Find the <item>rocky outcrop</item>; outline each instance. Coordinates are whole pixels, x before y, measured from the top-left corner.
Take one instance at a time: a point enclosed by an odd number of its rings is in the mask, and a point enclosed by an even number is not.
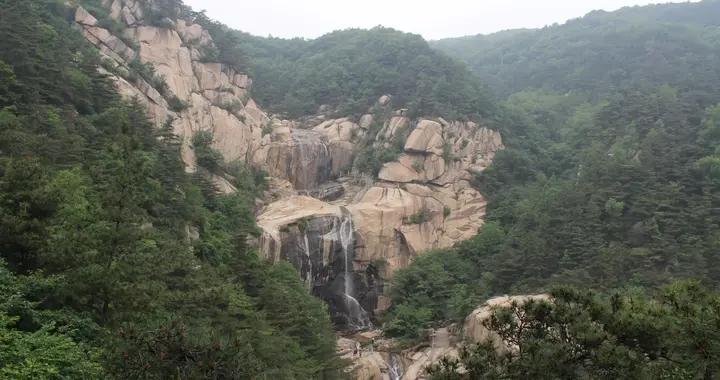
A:
[[[466,318],[463,329],[465,340],[472,343],[477,343],[491,341],[497,350],[505,350],[512,349],[509,342],[504,342],[498,334],[485,328],[485,323],[492,315],[495,310],[499,308],[510,308],[513,304],[521,306],[528,302],[533,301],[538,302],[542,301],[551,302],[552,298],[546,294],[538,295],[506,296],[492,298],[476,309]]]
[[[414,347],[407,349],[396,349],[397,343],[392,339],[383,338],[380,330],[358,333],[338,338],[337,349],[340,355],[352,363],[345,369],[355,380],[383,379],[394,380],[419,380],[428,378],[426,370],[429,366],[436,364],[443,358],[457,358],[463,346],[490,341],[500,351],[513,350],[512,343],[503,341],[495,332],[490,331],[484,326],[497,308],[508,308],[515,304],[520,306],[530,301],[538,302],[543,301],[552,302],[552,298],[545,294],[535,295],[505,296],[490,299],[473,311],[466,319],[461,327],[454,325],[428,331],[427,339]],[[362,347],[359,355],[353,354],[356,346]]]
[[[222,154],[226,162],[241,161],[269,173],[271,187],[264,200],[258,202],[258,223],[263,231],[260,252],[271,261],[287,260],[296,267],[310,289],[328,302],[338,324],[349,326],[362,324],[363,312],[382,312],[390,305],[382,285],[399,269],[405,267],[417,256],[428,250],[449,247],[476,234],[483,224],[486,201],[471,185],[474,175],[486,169],[497,151],[503,148],[500,134],[471,122],[451,122],[438,118],[411,119],[406,109],[392,110],[393,99],[385,94],[361,117],[330,118],[323,114],[299,120],[282,120],[268,116],[250,97],[252,79],[228,65],[209,61],[205,53],[214,49],[212,36],[199,25],[183,20],[163,20],[162,26],[151,25],[145,18],[143,4],[151,0],[103,0],[111,17],[126,29],[117,35],[101,26],[97,19],[81,7],[76,9],[75,22],[87,40],[96,46],[104,61],[102,70],[112,78],[120,94],[127,98],[134,98],[145,105],[154,124],[159,127],[169,123],[181,142],[181,152],[187,171],[204,173],[220,192],[231,193],[237,190],[225,176],[198,170],[192,138],[200,131],[209,131],[213,134],[212,147]],[[376,180],[358,176],[352,169],[361,145],[371,149],[402,149],[397,159],[384,164]],[[139,63],[153,67],[156,75],[137,72]]]
[[[372,283],[377,286],[384,281],[367,281],[367,272],[388,281],[398,269],[406,267],[415,257],[429,250],[449,247],[458,242],[473,237],[483,225],[486,202],[482,195],[470,185],[474,174],[485,169],[502,145],[499,134],[471,123],[449,123],[442,120],[420,119],[410,134],[404,148],[405,152],[396,161],[385,164],[379,175],[379,181],[360,189],[337,184],[331,186],[335,195],[327,197],[328,201],[347,210],[355,229],[355,242],[352,268],[359,276],[361,283]],[[267,156],[257,155],[273,175],[285,176],[285,171],[292,171],[299,180],[295,184],[297,189],[312,189],[321,182],[338,175],[337,170],[352,159],[354,142],[365,132],[359,124],[345,118],[324,121],[308,130],[294,125],[279,125],[274,129]],[[372,289],[369,297],[360,299],[363,307],[376,312],[383,312],[390,304],[382,289]],[[391,116],[375,138],[376,142],[383,141],[385,130],[401,127],[408,122],[404,116]],[[344,153],[333,153],[332,144],[348,144]],[[294,135],[307,137],[307,143],[292,143]],[[322,187],[305,193],[319,197],[324,193]],[[296,165],[291,157],[307,157],[306,162]],[[284,208],[290,219],[297,216],[293,208]],[[278,167],[270,162],[293,163],[288,167]],[[261,213],[259,226],[264,229],[264,213]],[[282,246],[282,239],[275,236],[275,245]],[[267,257],[272,256],[267,247],[262,247]],[[277,205],[271,204],[267,209],[274,209]],[[343,165],[334,166],[339,159]],[[445,156],[452,160],[446,163]]]
[[[213,147],[223,154],[226,161],[242,160],[247,161],[262,137],[261,130],[270,120],[247,95],[252,83],[247,76],[225,65],[205,62],[203,50],[212,46],[212,40],[209,34],[198,25],[181,20],[173,21],[173,27],[159,27],[146,24],[143,16],[141,0],[107,0],[106,4],[110,10],[110,17],[126,27],[122,36],[113,35],[110,31],[99,26],[98,20],[81,7],[76,9],[75,20],[87,39],[97,47],[104,60],[114,67],[112,76],[120,93],[126,97],[139,99],[148,109],[149,115],[158,126],[171,122],[174,131],[182,140],[182,157],[188,171],[195,172],[196,165],[191,138],[199,131],[211,131],[214,137]],[[168,88],[154,88],[158,83],[148,84],[149,79],[135,73],[134,59],[153,67],[157,78],[162,78]],[[132,41],[135,47],[131,48],[125,41]]]
[[[302,196],[295,196],[270,204],[257,221],[263,232],[260,243],[262,252],[268,260],[275,262],[283,260],[293,264],[308,287],[316,295],[327,302],[333,320],[338,327],[349,329],[362,329],[371,326],[370,316],[367,310],[377,303],[377,299],[382,288],[382,279],[371,271],[359,272],[354,267],[355,260],[356,232],[351,217],[345,208],[329,204],[310,197]]]

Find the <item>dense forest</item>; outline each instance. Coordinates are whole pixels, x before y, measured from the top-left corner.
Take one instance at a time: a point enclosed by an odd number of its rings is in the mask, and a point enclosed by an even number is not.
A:
[[[186,175],[179,159],[179,146],[171,132],[152,128],[141,105],[121,101],[110,82],[98,73],[99,56],[71,26],[72,14],[63,1],[45,0],[20,1],[0,0],[0,284],[0,379],[206,378],[338,378],[334,335],[324,304],[308,294],[291,265],[265,265],[247,245],[247,238],[257,233],[252,212],[255,187],[252,177],[236,195],[218,196],[206,181]]]
[[[450,119],[486,117],[494,113],[494,103],[485,86],[462,64],[435,50],[420,36],[378,26],[370,30],[350,29],[333,32],[313,40],[258,37],[228,28],[207,18],[203,13],[196,13],[194,19],[210,30],[220,52],[230,52],[225,62],[234,64],[254,78],[253,97],[265,108],[292,118],[316,114],[321,106],[328,106],[331,113],[342,116],[363,114],[381,95],[392,94],[395,107],[407,107],[411,116],[442,116]]]
[[[477,237],[452,249],[425,255],[397,276],[393,289],[394,307],[387,319],[388,334],[415,340],[428,325],[462,319],[472,307],[491,295],[549,291],[558,285],[588,288],[619,296],[630,290],[647,298],[660,297],[657,289],[680,279],[696,279],[712,290],[720,285],[720,169],[719,44],[716,14],[719,1],[705,1],[700,3],[629,8],[613,13],[596,12],[563,25],[436,42],[436,46],[463,59],[505,99],[501,100],[503,135],[508,149],[499,153],[491,167],[476,179],[477,185],[489,199],[487,224]],[[696,306],[717,314],[717,296],[712,296]],[[710,373],[717,374],[718,352],[714,347],[708,357],[715,365]],[[468,355],[468,361],[488,352]],[[591,312],[595,306],[583,304]]]
[[[681,91],[698,92],[698,96],[718,96],[718,89],[715,85],[720,79],[720,68],[715,64],[720,58],[720,20],[716,15],[720,14],[720,0],[706,0],[697,3],[667,4],[624,8],[615,12],[594,11],[582,18],[572,20],[563,25],[546,27],[538,30],[512,30],[489,35],[482,35],[434,41],[433,46],[463,61],[502,98],[529,89],[550,91],[555,93],[588,96],[595,102],[624,90],[642,87],[648,88],[659,83],[671,85]]]
[[[430,369],[433,379],[558,378],[714,378],[720,375],[720,113],[720,1],[627,8],[614,13],[596,12],[563,25],[426,43],[421,37],[385,28],[337,31],[314,40],[263,38],[232,30],[172,0],[163,0],[147,10],[151,23],[178,16],[193,18],[210,31],[218,49],[206,54],[254,76],[253,96],[267,109],[292,117],[314,114],[323,105],[342,115],[363,113],[381,94],[393,94],[393,107],[408,106],[410,115],[472,119],[501,128],[505,145],[490,168],[475,178],[475,185],[489,200],[486,225],[476,237],[453,248],[424,254],[395,276],[391,287],[393,306],[384,318],[384,333],[408,345],[425,337],[427,328],[459,321],[487,298],[498,294],[551,292],[554,303],[533,302],[496,313],[486,326],[520,349],[504,354],[488,343],[466,348],[457,360],[445,360]],[[0,378],[19,379],[177,379],[218,378],[337,379],[343,375],[326,306],[310,295],[290,264],[269,265],[259,258],[251,241],[258,235],[252,205],[266,183],[249,169],[236,171],[237,194],[220,196],[204,176],[186,174],[180,160],[179,143],[169,128],[154,129],[139,103],[120,99],[109,80],[99,73],[100,57],[72,25],[72,11],[64,0],[0,0]],[[226,164],[198,134],[198,158],[207,167]],[[102,14],[99,0],[87,0],[82,3]]]

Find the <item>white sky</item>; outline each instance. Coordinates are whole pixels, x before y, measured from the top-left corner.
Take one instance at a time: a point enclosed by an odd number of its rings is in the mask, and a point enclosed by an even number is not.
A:
[[[239,30],[262,36],[315,38],[332,31],[354,27],[369,28],[380,25],[423,35],[427,39],[435,39],[494,32],[507,29],[540,27],[582,16],[594,9],[615,10],[625,6],[667,2],[662,0],[648,1],[634,0],[418,0],[206,0],[184,0],[197,11],[205,9],[210,17]]]

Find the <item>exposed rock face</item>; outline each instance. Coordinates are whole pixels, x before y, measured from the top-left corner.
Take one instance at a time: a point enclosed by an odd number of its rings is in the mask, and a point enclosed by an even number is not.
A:
[[[339,338],[337,342],[338,352],[342,358],[350,360],[352,364],[345,369],[353,379],[360,380],[384,379],[391,380],[410,380],[427,379],[426,368],[445,357],[457,358],[461,344],[460,337],[454,326],[430,331],[428,341],[413,348],[402,350],[394,349],[395,343],[392,339],[382,339],[380,331],[375,331],[353,335],[348,338]],[[361,356],[352,355],[358,342],[362,348]],[[369,340],[367,335],[371,336]]]
[[[405,146],[405,152],[396,161],[385,164],[379,175],[381,181],[361,190],[343,189],[346,194],[342,199],[328,200],[346,209],[353,222],[356,234],[352,268],[359,274],[361,283],[372,283],[377,287],[382,281],[368,280],[368,272],[385,280],[391,279],[395,271],[408,265],[418,255],[428,250],[449,247],[458,242],[473,237],[483,225],[486,201],[471,185],[473,173],[484,170],[502,145],[499,134],[471,123],[449,123],[442,121],[420,120],[410,134]],[[333,165],[343,154],[322,151],[305,148],[305,154],[293,153],[293,157],[318,156],[323,157],[304,164],[304,168],[291,168],[298,178],[310,178],[301,186],[308,188],[337,174]],[[322,133],[321,137],[314,140],[349,144],[349,156],[352,157],[352,143],[363,128],[347,119],[322,121],[310,131],[279,127],[285,134],[298,133]],[[370,291],[371,296],[360,299],[364,308],[377,312],[383,311],[390,305],[381,288]],[[389,127],[401,127],[408,120],[401,116],[393,116],[387,122],[374,141],[380,142]],[[283,142],[277,149],[278,154],[290,154],[292,145]],[[444,156],[456,146],[451,162],[446,163]],[[305,168],[311,168],[315,176],[311,178],[302,173]],[[315,168],[312,163],[328,163],[326,167]],[[259,225],[265,230],[264,217],[261,213]],[[295,210],[286,208],[287,216],[291,218]],[[283,245],[282,239],[275,237],[275,245]],[[277,173],[270,164],[270,173]],[[291,162],[284,158],[277,162]],[[320,191],[307,193],[319,195]],[[267,209],[275,208],[273,203]],[[269,256],[267,248],[262,249]]]
[[[255,152],[253,160],[255,165],[264,169],[272,176],[289,179],[296,189],[301,190],[315,189],[322,183],[329,179],[332,168],[331,156],[327,141],[320,133],[309,130],[294,128],[290,128],[285,125],[274,129],[271,135],[260,143],[260,148]]]
[[[171,120],[174,131],[182,139],[182,157],[189,172],[196,171],[196,166],[192,144],[192,136],[199,131],[212,131],[214,136],[213,147],[223,154],[226,161],[247,160],[253,153],[261,137],[261,130],[269,120],[247,96],[251,83],[247,76],[219,63],[205,63],[200,49],[212,45],[212,40],[207,32],[198,25],[181,20],[176,21],[174,28],[162,28],[145,24],[139,0],[115,0],[107,2],[113,18],[126,26],[123,36],[117,36],[99,26],[96,19],[80,6],[76,11],[75,20],[87,39],[97,47],[105,60],[117,67],[114,79],[121,94],[129,98],[136,97],[147,106],[150,116],[158,127]],[[168,89],[164,94],[143,79],[137,79],[132,83],[123,77],[123,73],[131,73],[131,62],[135,59],[154,66],[157,75],[164,77]],[[171,97],[174,102],[186,103],[184,109],[172,109],[169,104]],[[123,41],[132,40],[139,47],[135,51]]]
[[[356,238],[356,234],[350,215],[343,207],[331,205],[310,197],[296,196],[271,204],[259,218],[258,223],[264,229],[261,241],[262,251],[270,261],[284,260],[290,262],[298,269],[303,280],[314,293],[328,303],[332,318],[337,326],[349,329],[366,328],[370,326],[370,317],[367,310],[377,303],[378,294],[382,289],[382,279],[370,270],[360,273],[354,269]]]
[[[471,122],[450,122],[440,119],[411,120],[406,109],[391,111],[392,98],[385,94],[364,116],[333,119],[318,114],[298,121],[270,118],[249,96],[253,80],[232,67],[207,61],[203,53],[213,47],[212,37],[201,26],[182,20],[165,20],[162,27],[150,25],[143,14],[144,0],[104,0],[111,17],[126,28],[120,36],[100,26],[96,18],[81,7],[76,9],[75,22],[86,38],[97,47],[105,62],[103,70],[112,77],[120,94],[127,98],[135,98],[145,105],[154,124],[159,127],[169,123],[181,142],[181,153],[188,172],[198,171],[192,138],[200,131],[213,132],[212,146],[221,153],[227,162],[242,161],[267,172],[272,187],[265,196],[266,208],[260,201],[258,223],[264,232],[260,246],[261,253],[271,261],[286,260],[293,264],[311,289],[327,301],[338,325],[355,326],[363,323],[363,310],[380,312],[390,306],[382,285],[399,269],[406,267],[415,257],[430,249],[444,248],[471,237],[482,227],[486,201],[471,185],[475,173],[482,172],[492,161],[496,152],[503,148],[500,134]],[[396,161],[385,163],[376,181],[358,177],[351,171],[361,141],[374,149],[401,147],[403,151]],[[132,75],[138,61],[153,66],[167,86],[159,85],[158,79]],[[208,175],[220,192],[231,193],[237,190],[221,175]]]
[[[416,127],[409,136],[407,140],[404,148],[406,152],[441,155],[443,154],[444,140],[442,134],[442,126],[438,122],[427,120],[423,120],[418,123]]]
[[[532,300],[552,302],[552,298],[545,294],[535,295],[505,296],[492,298],[476,309],[466,318],[462,328],[452,325],[448,327],[431,330],[428,335],[427,341],[409,349],[399,350],[394,348],[396,342],[391,339],[384,339],[380,330],[365,332],[337,339],[338,354],[352,363],[346,370],[355,380],[382,379],[418,380],[428,378],[425,368],[438,363],[443,357],[458,358],[460,349],[465,345],[491,341],[498,350],[504,351],[514,349],[509,342],[505,342],[495,333],[488,330],[484,325],[497,308],[508,308],[514,303],[522,305]],[[353,350],[359,343],[362,348],[362,355],[353,355]]]

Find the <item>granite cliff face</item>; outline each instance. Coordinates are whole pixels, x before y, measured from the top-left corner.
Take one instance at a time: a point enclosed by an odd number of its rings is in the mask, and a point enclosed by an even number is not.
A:
[[[231,67],[210,61],[206,52],[214,48],[212,37],[199,25],[183,20],[163,20],[162,27],[150,25],[145,18],[143,4],[150,0],[104,0],[111,18],[123,27],[123,33],[114,34],[83,8],[77,7],[75,22],[86,38],[97,47],[105,62],[102,68],[114,81],[119,92],[127,98],[135,98],[145,105],[152,120],[158,127],[169,124],[182,142],[182,158],[189,173],[199,171],[192,138],[203,130],[213,135],[212,147],[221,153],[226,162],[239,161],[268,172],[271,188],[258,214],[258,223],[263,233],[258,245],[261,255],[272,261],[287,260],[294,265],[309,288],[328,303],[334,320],[341,329],[361,329],[370,327],[373,313],[385,311],[389,305],[385,285],[397,270],[406,266],[417,256],[430,249],[445,248],[473,236],[482,227],[486,202],[482,195],[470,185],[474,174],[481,172],[491,164],[496,152],[503,148],[501,134],[471,122],[448,121],[438,118],[410,119],[405,109],[393,109],[391,95],[382,96],[366,114],[359,117],[334,118],[323,113],[300,120],[283,120],[267,115],[251,97],[252,79]],[[360,146],[369,145],[377,150],[400,145],[402,152],[396,160],[384,164],[376,179],[360,175],[352,169]],[[131,74],[138,64],[151,65],[167,86],[151,78]],[[204,173],[212,179],[219,191],[229,193],[236,190],[223,175]]]

